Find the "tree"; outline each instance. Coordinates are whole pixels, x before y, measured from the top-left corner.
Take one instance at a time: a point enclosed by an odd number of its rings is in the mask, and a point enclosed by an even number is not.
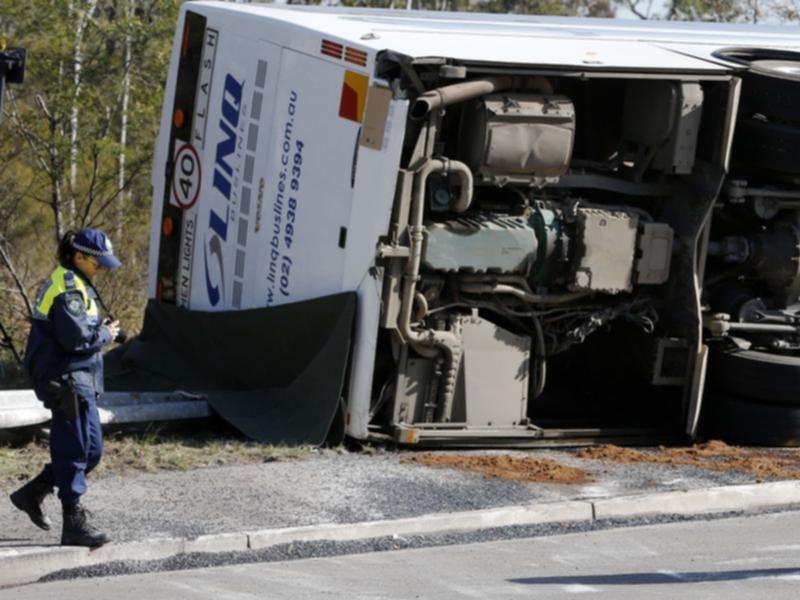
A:
[[[614,8],[610,0],[472,0],[341,0],[337,3],[344,6],[398,9],[416,9],[442,11],[460,11],[523,14],[562,15],[564,16],[573,15],[608,17],[614,17]],[[289,4],[318,4],[320,1],[300,0],[289,0]]]
[[[757,23],[770,22],[774,23],[800,20],[800,0],[670,0],[660,9],[654,7],[653,0],[615,0],[621,4],[626,6],[637,16],[643,19],[665,19],[670,20]]]
[[[0,0],[0,35],[29,50],[25,86],[6,90],[5,118],[0,127],[0,292],[0,318],[20,346],[28,329],[24,321],[30,314],[30,297],[52,268],[55,244],[67,229],[95,226],[118,233],[115,248],[129,267],[106,281],[104,296],[118,317],[130,317],[130,325],[139,322],[144,300],[149,213],[151,151],[159,122],[161,103],[179,0],[34,0],[24,3],[13,0]]]

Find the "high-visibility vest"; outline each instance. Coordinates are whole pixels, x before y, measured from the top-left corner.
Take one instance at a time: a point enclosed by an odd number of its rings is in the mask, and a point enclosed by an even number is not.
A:
[[[57,296],[70,291],[78,291],[82,295],[87,316],[92,320],[98,316],[99,312],[97,302],[91,296],[84,281],[72,271],[60,265],[53,272],[40,289],[34,308],[33,315],[34,319],[47,320],[54,301]]]

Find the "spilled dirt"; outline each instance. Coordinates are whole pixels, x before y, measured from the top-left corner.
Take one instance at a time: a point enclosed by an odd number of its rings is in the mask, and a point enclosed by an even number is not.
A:
[[[641,450],[610,445],[602,445],[581,449],[574,456],[581,459],[609,461],[622,464],[639,463],[659,464],[668,467],[689,467],[720,472],[738,472],[752,475],[759,481],[781,479],[800,479],[800,449],[780,449],[770,450],[745,448],[732,446],[720,441],[710,441],[688,447],[662,447]],[[427,452],[407,458],[401,462],[436,468],[446,468],[477,473],[485,477],[532,483],[551,483],[580,485],[594,482],[589,470],[568,466],[549,459],[531,456],[452,454],[444,454]]]
[[[549,459],[543,459],[531,457],[519,457],[504,455],[489,455],[481,456],[425,453],[404,460],[402,462],[437,468],[447,468],[478,473],[485,477],[535,483],[584,484],[593,482],[588,473],[582,469],[566,466]]]
[[[577,454],[578,458],[610,461],[620,463],[654,463],[672,467],[688,466],[713,471],[735,471],[753,475],[760,481],[766,479],[800,479],[800,452],[793,450],[760,450],[731,446],[716,440],[683,448],[673,448],[661,447],[652,451],[643,451],[611,445],[603,445],[582,449]]]

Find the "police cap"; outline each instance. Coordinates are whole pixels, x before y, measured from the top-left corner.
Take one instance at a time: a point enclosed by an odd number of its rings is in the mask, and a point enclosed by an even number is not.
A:
[[[110,270],[120,267],[122,263],[118,258],[114,256],[112,243],[109,237],[103,232],[97,229],[90,228],[86,228],[79,231],[72,240],[72,245],[74,249],[88,255],[96,257],[100,265]]]

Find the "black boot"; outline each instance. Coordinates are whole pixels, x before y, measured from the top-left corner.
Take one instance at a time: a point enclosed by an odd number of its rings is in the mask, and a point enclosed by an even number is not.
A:
[[[63,524],[61,544],[66,545],[96,547],[102,546],[110,541],[109,536],[101,532],[93,526],[87,521],[87,515],[85,509],[78,503],[70,505],[63,504]]]
[[[42,504],[46,496],[53,492],[53,487],[47,479],[43,472],[16,491],[11,494],[10,498],[15,507],[25,512],[36,526],[44,530],[49,530],[51,527],[51,521],[44,513],[42,509]]]

